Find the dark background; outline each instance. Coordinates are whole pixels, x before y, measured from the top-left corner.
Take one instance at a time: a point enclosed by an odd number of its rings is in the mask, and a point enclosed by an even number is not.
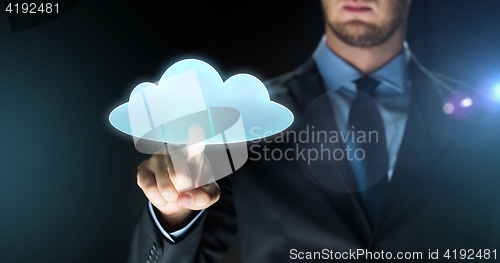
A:
[[[265,79],[294,69],[310,56],[324,31],[319,1],[263,1],[157,1],[84,1],[56,19],[15,33],[3,6],[0,15],[0,134],[2,138],[0,156],[0,262],[121,262],[125,259],[134,226],[147,201],[136,184],[135,172],[138,164],[149,156],[136,152],[132,139],[113,130],[107,120],[108,113],[116,106],[124,102],[135,85],[143,81],[156,81],[168,66],[183,58],[200,58],[212,64],[225,79],[234,74],[244,72]],[[440,0],[413,0],[409,21],[408,43],[424,65],[474,84],[484,77],[500,79],[500,1]],[[237,262],[237,250],[233,249],[224,262]]]

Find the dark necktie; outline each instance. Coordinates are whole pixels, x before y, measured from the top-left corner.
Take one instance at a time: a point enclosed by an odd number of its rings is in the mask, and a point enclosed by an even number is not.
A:
[[[348,131],[353,131],[354,142],[351,140],[346,144],[351,146],[355,154],[354,159],[351,163],[352,169],[360,191],[356,195],[362,201],[367,216],[373,229],[381,208],[383,200],[387,191],[388,181],[387,173],[388,169],[388,156],[384,125],[377,105],[379,104],[374,96],[375,89],[381,83],[373,78],[364,77],[354,81],[357,87],[357,95],[351,105],[348,123]],[[363,153],[366,155],[361,159]],[[365,136],[363,140],[363,132]]]

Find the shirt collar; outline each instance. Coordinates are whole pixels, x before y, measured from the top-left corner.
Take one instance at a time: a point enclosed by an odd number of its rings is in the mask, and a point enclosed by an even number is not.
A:
[[[313,58],[323,79],[328,90],[334,92],[346,85],[363,76],[353,67],[330,50],[326,44],[326,36],[323,36],[314,53],[313,54]],[[374,78],[378,80],[386,86],[402,94],[408,86],[407,67],[411,54],[406,41],[405,41],[403,50],[401,53],[371,75]]]

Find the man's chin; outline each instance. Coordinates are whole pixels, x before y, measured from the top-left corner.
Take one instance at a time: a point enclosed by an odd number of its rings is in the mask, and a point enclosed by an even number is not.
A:
[[[350,37],[351,38],[364,38],[362,37],[368,34],[368,33],[371,29],[369,25],[365,24],[361,25],[362,24],[358,24],[356,25],[347,25],[344,27],[343,34]]]
[[[355,47],[364,47],[362,48],[371,47],[378,44],[377,36],[379,38],[381,34],[378,27],[373,24],[361,21],[350,21],[339,24],[331,24],[330,27],[337,37],[349,45]]]

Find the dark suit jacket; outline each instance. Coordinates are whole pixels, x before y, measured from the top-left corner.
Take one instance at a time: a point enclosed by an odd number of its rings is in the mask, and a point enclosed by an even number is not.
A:
[[[412,82],[412,98],[407,124],[394,173],[376,227],[371,229],[360,205],[353,194],[327,190],[309,179],[294,161],[248,161],[242,169],[219,182],[222,192],[221,198],[188,232],[179,243],[173,244],[163,238],[146,209],[143,213],[135,230],[128,262],[146,262],[151,254],[152,262],[180,263],[185,262],[216,262],[227,249],[237,231],[240,239],[241,261],[253,263],[276,262],[294,262],[292,252],[320,252],[324,249],[342,252],[359,249],[374,251],[392,252],[395,258],[397,252],[421,252],[424,260],[429,258],[428,253],[438,250],[440,260],[450,261],[444,257],[446,249],[475,249],[500,249],[500,169],[497,124],[500,120],[495,114],[479,113],[469,120],[461,121],[446,118],[442,109],[444,98],[456,84],[422,67],[413,56],[409,69]],[[325,92],[324,84],[313,61],[309,61],[295,71],[268,81],[267,85],[272,100],[287,106],[297,118],[296,123],[300,121],[301,112],[316,98]],[[361,259],[350,262],[367,262]]]

